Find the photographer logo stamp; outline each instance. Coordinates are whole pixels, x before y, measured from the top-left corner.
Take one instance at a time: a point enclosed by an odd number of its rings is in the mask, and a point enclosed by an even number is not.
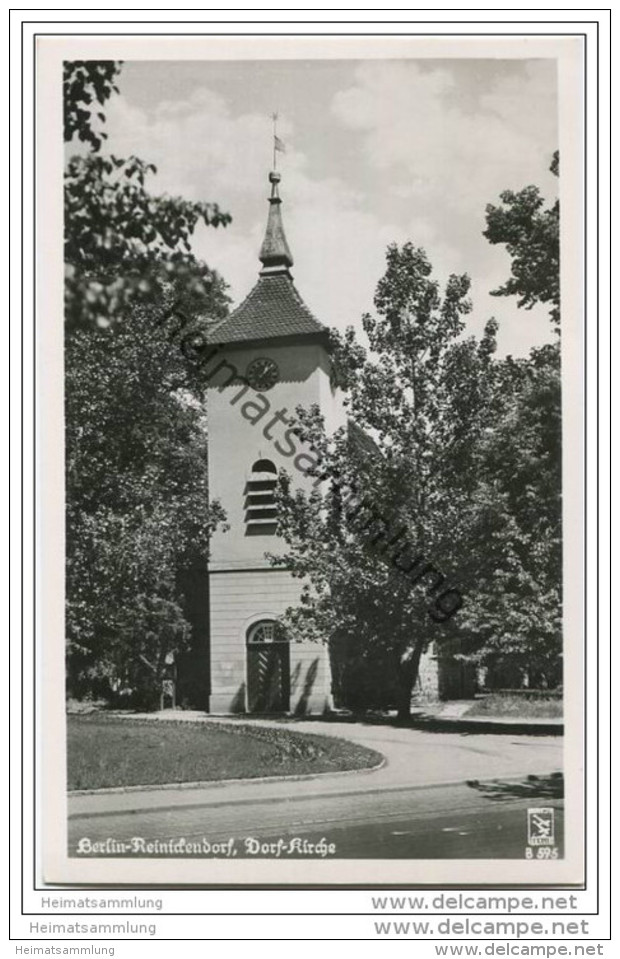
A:
[[[531,846],[555,846],[555,836],[554,809],[547,807],[541,807],[539,808],[529,808],[527,813],[528,829],[528,844]]]

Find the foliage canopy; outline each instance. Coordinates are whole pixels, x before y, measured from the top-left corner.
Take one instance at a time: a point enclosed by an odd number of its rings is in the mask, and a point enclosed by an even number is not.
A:
[[[205,319],[226,316],[228,305],[223,279],[191,255],[190,238],[200,221],[213,226],[229,221],[216,205],[150,195],[145,182],[155,167],[135,157],[124,159],[102,153],[104,113],[93,114],[93,103],[101,107],[115,90],[120,64],[85,61],[65,64],[65,136],[83,142],[90,152],[68,158],[65,181],[66,327],[66,511],[68,679],[73,694],[131,695],[144,706],[156,704],[170,659],[190,647],[192,623],[186,588],[196,574],[205,578],[210,533],[224,518],[219,504],[209,504],[207,485],[207,440],[201,383],[166,334],[166,316],[181,308],[199,329]]]

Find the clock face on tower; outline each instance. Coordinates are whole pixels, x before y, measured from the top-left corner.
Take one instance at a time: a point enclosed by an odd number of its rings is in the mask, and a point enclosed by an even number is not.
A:
[[[271,359],[267,358],[257,358],[248,365],[246,372],[246,377],[252,388],[260,392],[264,392],[272,388],[277,382],[279,378],[279,372],[277,364]]]

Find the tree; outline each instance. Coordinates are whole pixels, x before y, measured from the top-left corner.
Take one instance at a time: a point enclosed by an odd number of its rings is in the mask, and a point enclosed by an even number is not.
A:
[[[121,61],[64,61],[63,66],[63,94],[64,138],[65,142],[70,142],[75,138],[89,145],[96,150],[100,149],[107,134],[100,128],[105,122],[105,115],[101,110],[114,91],[119,92],[115,82],[121,68]]]
[[[550,316],[555,325],[559,328],[560,319],[559,234],[559,199],[546,209],[538,187],[529,185],[518,192],[507,190],[500,195],[503,206],[487,205],[486,212],[487,227],[483,234],[493,244],[505,244],[512,259],[512,276],[498,289],[491,292],[493,296],[519,296],[518,305],[530,309],[537,303],[551,304]],[[551,172],[559,177],[559,154],[556,150],[550,168]]]
[[[229,305],[223,280],[191,254],[190,237],[200,219],[215,226],[230,219],[214,205],[149,195],[144,182],[155,167],[135,157],[123,160],[100,153],[104,133],[97,133],[93,102],[102,105],[115,90],[119,64],[79,62],[65,65],[65,130],[67,139],[79,138],[92,152],[69,159],[65,178],[66,320],[66,610],[69,688],[73,693],[131,694],[146,706],[156,702],[169,655],[189,648],[191,628],[186,586],[191,574],[205,575],[210,533],[224,517],[218,504],[209,504],[207,487],[207,443],[201,382],[169,335],[166,317],[181,310],[197,332],[208,318],[225,317]]]
[[[489,578],[483,578],[473,587],[459,624],[477,638],[469,659],[485,667],[511,685],[527,682],[532,687],[554,688],[562,679],[562,538],[561,509],[561,403],[559,352],[554,344],[533,350],[528,358],[514,360],[511,356],[498,364],[498,408],[494,427],[484,438],[479,450],[480,498],[492,499],[504,520],[498,533],[499,561]]]
[[[77,61],[65,64],[64,83],[65,105],[65,140],[70,143],[76,138],[89,145],[91,153],[70,158],[65,171],[65,319],[70,328],[107,326],[117,321],[134,305],[157,301],[169,284],[179,283],[208,299],[213,285],[222,282],[191,255],[190,239],[199,222],[216,227],[230,222],[230,215],[222,212],[216,203],[186,201],[178,197],[154,196],[145,188],[148,176],[156,172],[156,166],[133,156],[125,159],[101,153],[102,141],[106,134],[96,129],[106,118],[100,108],[117,89],[115,82],[121,64],[109,61]],[[99,106],[94,116],[94,100]]]
[[[281,532],[288,547],[283,557],[273,559],[306,580],[300,605],[286,614],[290,630],[317,639],[328,637],[376,663],[391,657],[398,686],[399,715],[406,718],[422,652],[432,643],[458,639],[462,658],[488,666],[508,666],[535,685],[554,686],[561,680],[561,411],[559,345],[533,350],[525,360],[494,360],[496,322],[489,320],[482,340],[462,339],[469,284],[467,277],[451,277],[442,299],[424,252],[409,245],[389,248],[387,269],[374,297],[378,316],[362,318],[372,351],[369,358],[350,329],[344,338],[335,336],[334,360],[340,382],[349,392],[351,422],[375,439],[373,452],[354,429],[327,438],[318,411],[298,411],[302,437],[314,446],[329,493],[293,493],[289,479],[283,477]],[[505,244],[512,258],[512,276],[494,295],[518,295],[520,307],[550,303],[552,320],[559,327],[559,203],[546,209],[539,190],[534,186],[501,195],[502,206],[487,206],[487,239]],[[408,546],[390,559],[390,533],[397,548]],[[558,175],[557,153],[550,169]]]
[[[299,435],[316,450],[315,492],[294,491],[289,476],[281,476],[281,513],[279,529],[287,548],[271,561],[305,580],[300,605],[286,614],[289,630],[304,637],[356,644],[361,656],[380,649],[393,663],[399,717],[407,718],[421,655],[430,643],[458,635],[453,618],[467,598],[467,589],[491,562],[489,551],[475,552],[501,520],[492,502],[472,510],[472,499],[477,486],[477,450],[492,413],[495,380],[493,360],[496,324],[490,320],[481,340],[463,339],[464,317],[470,310],[468,277],[451,275],[442,297],[425,253],[409,243],[388,248],[386,270],[375,295],[376,318],[366,314],[362,320],[373,354],[367,354],[350,328],[344,337],[333,334],[333,358],[338,381],[347,390],[351,427],[327,437],[319,410],[297,410]],[[324,489],[317,482],[324,475]]]
[[[132,690],[147,705],[155,699],[168,653],[189,648],[190,629],[184,593],[184,578],[197,569],[206,575],[209,536],[224,515],[218,505],[209,503],[207,485],[207,440],[201,389],[178,348],[170,343],[155,307],[138,309],[121,324],[106,330],[76,330],[67,342],[66,361],[67,627],[70,683],[76,693],[98,687],[102,691]]]
[[[479,641],[471,659],[527,678],[531,685],[557,686],[562,675],[561,360],[558,342],[531,350],[529,357],[515,361],[511,356],[498,365],[497,419],[480,450],[481,495],[492,496],[505,510],[503,560],[494,573],[495,587],[477,590],[476,601],[469,606],[461,621],[475,630]],[[517,193],[507,191],[501,194],[503,207],[487,206],[487,228],[484,234],[493,243],[505,243],[512,258],[512,276],[494,295],[517,295],[519,306],[530,308],[537,303],[552,303],[551,316],[559,333],[560,313],[559,254],[559,201],[545,210],[539,188],[530,185]],[[559,156],[556,150],[550,169],[559,176]]]

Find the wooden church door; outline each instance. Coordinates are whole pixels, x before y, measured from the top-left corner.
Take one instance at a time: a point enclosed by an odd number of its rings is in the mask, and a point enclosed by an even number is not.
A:
[[[247,636],[247,667],[248,711],[257,713],[288,712],[290,705],[290,653],[288,639],[277,623],[273,621],[263,620],[250,627]]]

